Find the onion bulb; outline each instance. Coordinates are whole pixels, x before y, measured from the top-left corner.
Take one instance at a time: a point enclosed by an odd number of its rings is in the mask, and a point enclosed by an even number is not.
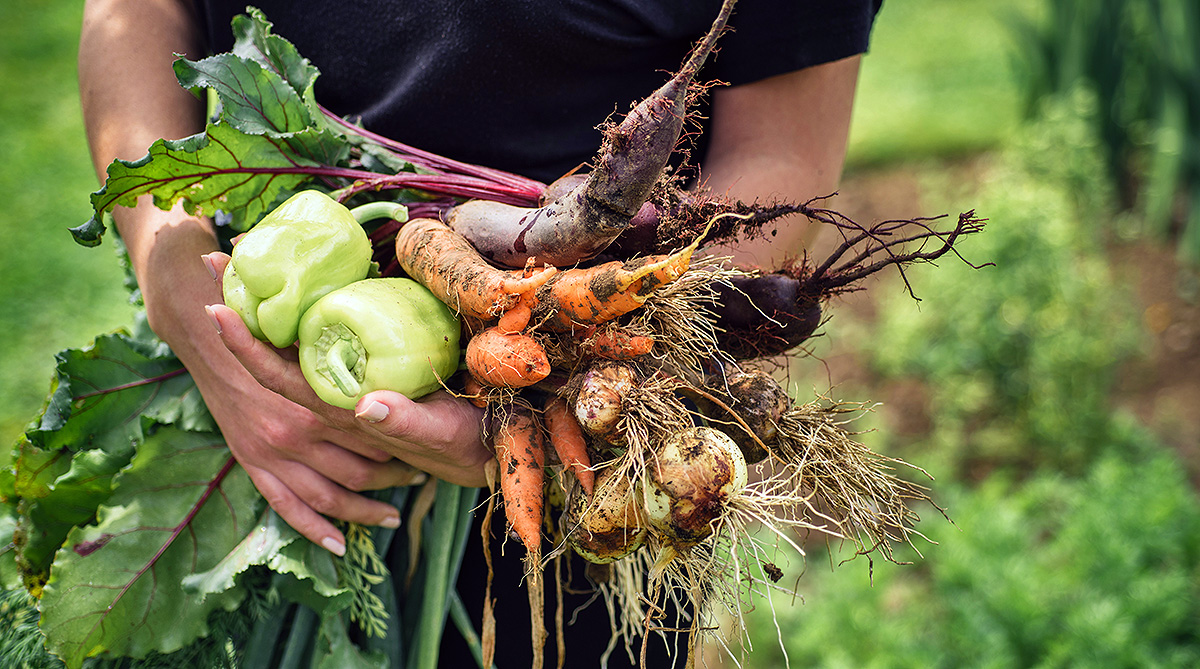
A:
[[[712,533],[713,523],[724,511],[729,500],[740,493],[748,483],[747,464],[739,446],[723,432],[707,427],[694,427],[677,434],[660,445],[655,454],[648,459],[642,487],[646,516],[649,525],[669,544],[677,548],[686,548],[701,542]]]
[[[585,373],[574,406],[575,415],[579,423],[588,433],[612,443],[618,442],[617,425],[621,416],[623,399],[635,388],[636,376],[632,368],[626,365],[613,363],[593,367]]]
[[[610,468],[597,473],[593,496],[589,497],[578,487],[566,506],[565,519],[568,544],[583,558],[592,563],[607,564],[629,555],[643,544],[647,533],[640,519],[640,495],[631,476],[613,475]]]

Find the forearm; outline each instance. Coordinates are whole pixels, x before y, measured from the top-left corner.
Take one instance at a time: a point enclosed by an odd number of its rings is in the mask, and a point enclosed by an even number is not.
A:
[[[189,3],[171,0],[88,0],[85,5],[81,30],[78,68],[82,111],[95,169],[102,179],[107,165],[116,158],[135,159],[144,156],[152,142],[160,138],[180,138],[197,132],[203,128],[203,106],[192,94],[180,87],[175,78],[172,66],[177,53],[198,58],[202,49]]]
[[[189,3],[166,0],[88,0],[84,10],[79,53],[79,85],[84,122],[95,170],[102,181],[107,167],[114,159],[136,159],[144,156],[152,143],[161,138],[180,138],[203,129],[203,105],[178,85],[171,66],[179,53],[198,58],[200,47]],[[152,328],[186,360],[200,355],[229,357],[217,337],[191,338],[208,327],[202,306],[221,299],[199,258],[218,247],[210,223],[185,214],[178,208],[170,212],[159,211],[146,196],[135,209],[119,207],[112,213],[142,290]]]
[[[812,198],[829,195],[836,190],[844,162],[860,58],[852,57],[750,84],[714,91],[710,148],[703,162],[704,185],[716,193],[743,200],[804,202]],[[800,215],[781,220],[776,235],[740,242],[730,249],[738,262],[770,269],[778,267],[783,260],[799,256],[811,243],[817,231]]]

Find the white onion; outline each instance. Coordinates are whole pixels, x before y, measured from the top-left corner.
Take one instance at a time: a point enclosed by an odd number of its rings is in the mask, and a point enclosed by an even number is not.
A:
[[[667,541],[681,548],[697,544],[711,534],[714,522],[725,510],[728,500],[742,491],[748,483],[748,468],[740,448],[727,434],[711,428],[695,427],[684,431],[665,441],[648,460],[642,488],[647,522]]]

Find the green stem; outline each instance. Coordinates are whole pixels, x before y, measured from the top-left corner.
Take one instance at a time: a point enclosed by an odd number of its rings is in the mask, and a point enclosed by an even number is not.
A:
[[[408,664],[416,669],[436,669],[442,636],[447,616],[448,593],[452,587],[450,558],[455,540],[460,503],[460,487],[440,480],[437,485],[437,492],[432,521],[428,526],[432,531],[423,536],[423,549],[428,570],[425,576],[421,615],[414,647],[410,651],[413,655]]]
[[[288,604],[283,607],[277,609],[272,615],[268,615],[257,621],[252,629],[247,643],[243,650],[242,659],[243,665],[247,667],[264,666],[270,666],[276,654],[279,641],[285,625],[293,619],[298,605],[294,604]]]
[[[450,595],[450,617],[463,637],[478,666],[482,669],[495,669],[495,664],[490,668],[483,667],[482,642],[475,630],[469,614],[460,596],[456,590],[451,590]]]
[[[299,606],[293,619],[291,632],[286,643],[283,656],[276,669],[300,669],[306,665],[311,657],[316,635],[318,619],[316,613],[306,606]]]
[[[383,218],[388,218],[401,222],[407,221],[408,215],[407,207],[399,203],[383,201],[377,201],[364,204],[351,209],[350,212],[360,224]]]
[[[353,346],[349,340],[340,338],[326,351],[326,360],[331,378],[342,393],[348,397],[357,397],[361,390],[361,385],[351,371],[352,365],[347,365],[351,360],[355,360],[357,356]]]

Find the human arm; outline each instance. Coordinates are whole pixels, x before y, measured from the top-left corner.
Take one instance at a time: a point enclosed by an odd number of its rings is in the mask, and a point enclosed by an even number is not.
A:
[[[776,199],[798,202],[834,193],[843,168],[860,60],[860,56],[851,57],[734,87],[714,89],[708,150],[702,162],[703,185],[716,193],[747,201]],[[740,242],[726,250],[740,263],[774,270],[786,259],[795,258],[814,241],[817,230],[802,217],[792,216],[779,222],[778,235]]]
[[[345,538],[325,516],[368,524],[396,524],[397,509],[354,492],[407,484],[416,472],[371,441],[377,431],[366,425],[347,433],[345,421],[335,424],[260,384],[226,347],[203,308],[221,301],[220,289],[200,257],[218,249],[217,240],[211,221],[186,214],[180,207],[164,213],[144,198],[137,207],[115,209],[113,218],[127,248],[145,302],[150,325],[188,368],[232,451],[269,503],[287,522],[311,540],[338,552]],[[112,159],[139,159],[156,139],[185,137],[203,129],[203,105],[175,82],[172,65],[177,53],[200,57],[202,49],[189,2],[166,0],[90,0],[85,6],[79,53],[79,80],[85,126],[97,174],[101,176]],[[430,473],[460,482],[478,482],[482,445],[468,442],[461,446],[466,452],[440,452],[436,462],[425,463]]]

